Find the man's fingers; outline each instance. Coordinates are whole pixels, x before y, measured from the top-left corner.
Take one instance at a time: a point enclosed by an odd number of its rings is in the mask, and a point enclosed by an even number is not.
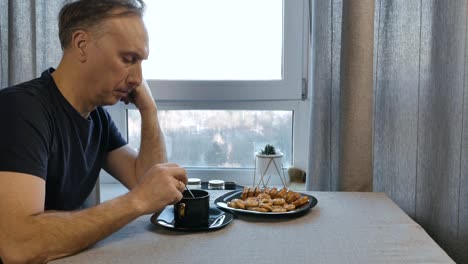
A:
[[[178,190],[179,190],[182,194],[185,189],[185,187],[186,185],[181,181],[176,179],[177,183],[175,185]]]
[[[158,164],[163,167],[164,167],[168,170],[170,170],[170,172],[176,180],[181,181],[184,185],[188,182],[187,175],[185,168],[183,168],[177,165],[178,164],[169,163],[165,163],[163,164]]]
[[[159,164],[159,165],[167,167],[180,167],[180,166],[174,163],[163,163]]]

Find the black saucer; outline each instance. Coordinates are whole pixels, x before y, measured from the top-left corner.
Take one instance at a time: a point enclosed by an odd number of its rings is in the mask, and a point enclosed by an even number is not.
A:
[[[222,228],[230,223],[234,218],[232,214],[228,212],[226,212],[214,207],[210,207],[209,212],[209,225],[205,227],[193,227],[189,228],[181,227],[174,227],[174,217],[173,206],[167,206],[160,214],[156,219],[154,214],[151,218],[151,222],[156,225],[164,227],[169,229],[181,231],[207,231],[216,230]]]

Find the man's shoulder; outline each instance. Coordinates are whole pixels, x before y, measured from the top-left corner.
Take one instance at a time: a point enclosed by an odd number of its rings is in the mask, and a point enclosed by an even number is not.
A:
[[[2,89],[0,89],[0,97],[11,96],[23,96],[21,95],[31,96],[38,95],[45,92],[50,84],[49,83],[46,79],[40,78],[36,78],[31,80],[24,82]]]
[[[43,95],[45,96],[52,91],[55,86],[52,76],[52,72],[56,69],[50,68],[43,72],[39,77],[17,84],[5,88],[0,90],[0,97],[17,96],[38,96]]]
[[[27,109],[41,107],[47,107],[47,105],[50,105],[48,101],[50,100],[50,89],[48,89],[48,85],[47,81],[40,78],[32,80],[9,87],[0,90],[0,106],[12,108]]]

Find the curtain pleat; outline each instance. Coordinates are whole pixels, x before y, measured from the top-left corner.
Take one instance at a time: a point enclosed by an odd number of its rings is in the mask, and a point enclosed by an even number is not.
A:
[[[8,30],[8,22],[9,18],[8,7],[8,0],[0,0],[0,89],[4,88],[4,87],[8,86]]]
[[[9,27],[9,34],[8,38],[9,44],[8,72],[9,84],[16,84],[30,79],[36,76],[35,71],[36,73],[36,53],[35,51],[36,47],[35,20],[35,13],[32,1],[10,1],[9,12],[10,21],[8,21]]]
[[[372,191],[372,136],[373,86],[373,68],[374,0],[361,0],[359,1],[343,1],[342,30],[341,68],[340,87],[341,93],[340,100],[341,109],[340,130],[340,149],[338,189],[350,191]]]
[[[332,173],[332,162],[338,160],[331,157],[334,153],[333,150],[338,148],[332,147],[332,120],[336,119],[331,117],[333,113],[332,108],[332,76],[333,72],[332,63],[332,25],[331,21],[332,8],[331,1],[312,1],[311,32],[312,32],[311,45],[314,49],[310,52],[311,60],[311,79],[310,83],[312,87],[310,96],[312,104],[310,113],[311,117],[310,157],[308,174],[306,181],[307,188],[310,190],[331,190],[334,173]]]
[[[35,30],[36,36],[41,36],[36,38],[36,47],[35,51],[36,55],[36,74],[40,74],[45,69],[49,67],[58,65],[62,55],[62,53],[58,36],[58,15],[62,5],[71,1],[59,0],[61,1],[36,1],[35,9],[37,14],[42,14],[36,18],[36,26]]]

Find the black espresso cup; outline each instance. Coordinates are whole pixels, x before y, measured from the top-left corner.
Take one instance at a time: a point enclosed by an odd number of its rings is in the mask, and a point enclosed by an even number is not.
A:
[[[209,192],[202,190],[191,190],[191,191],[195,197],[193,197],[186,189],[183,193],[183,198],[179,202],[174,205],[174,226],[176,227],[191,228],[208,227],[209,223]]]

